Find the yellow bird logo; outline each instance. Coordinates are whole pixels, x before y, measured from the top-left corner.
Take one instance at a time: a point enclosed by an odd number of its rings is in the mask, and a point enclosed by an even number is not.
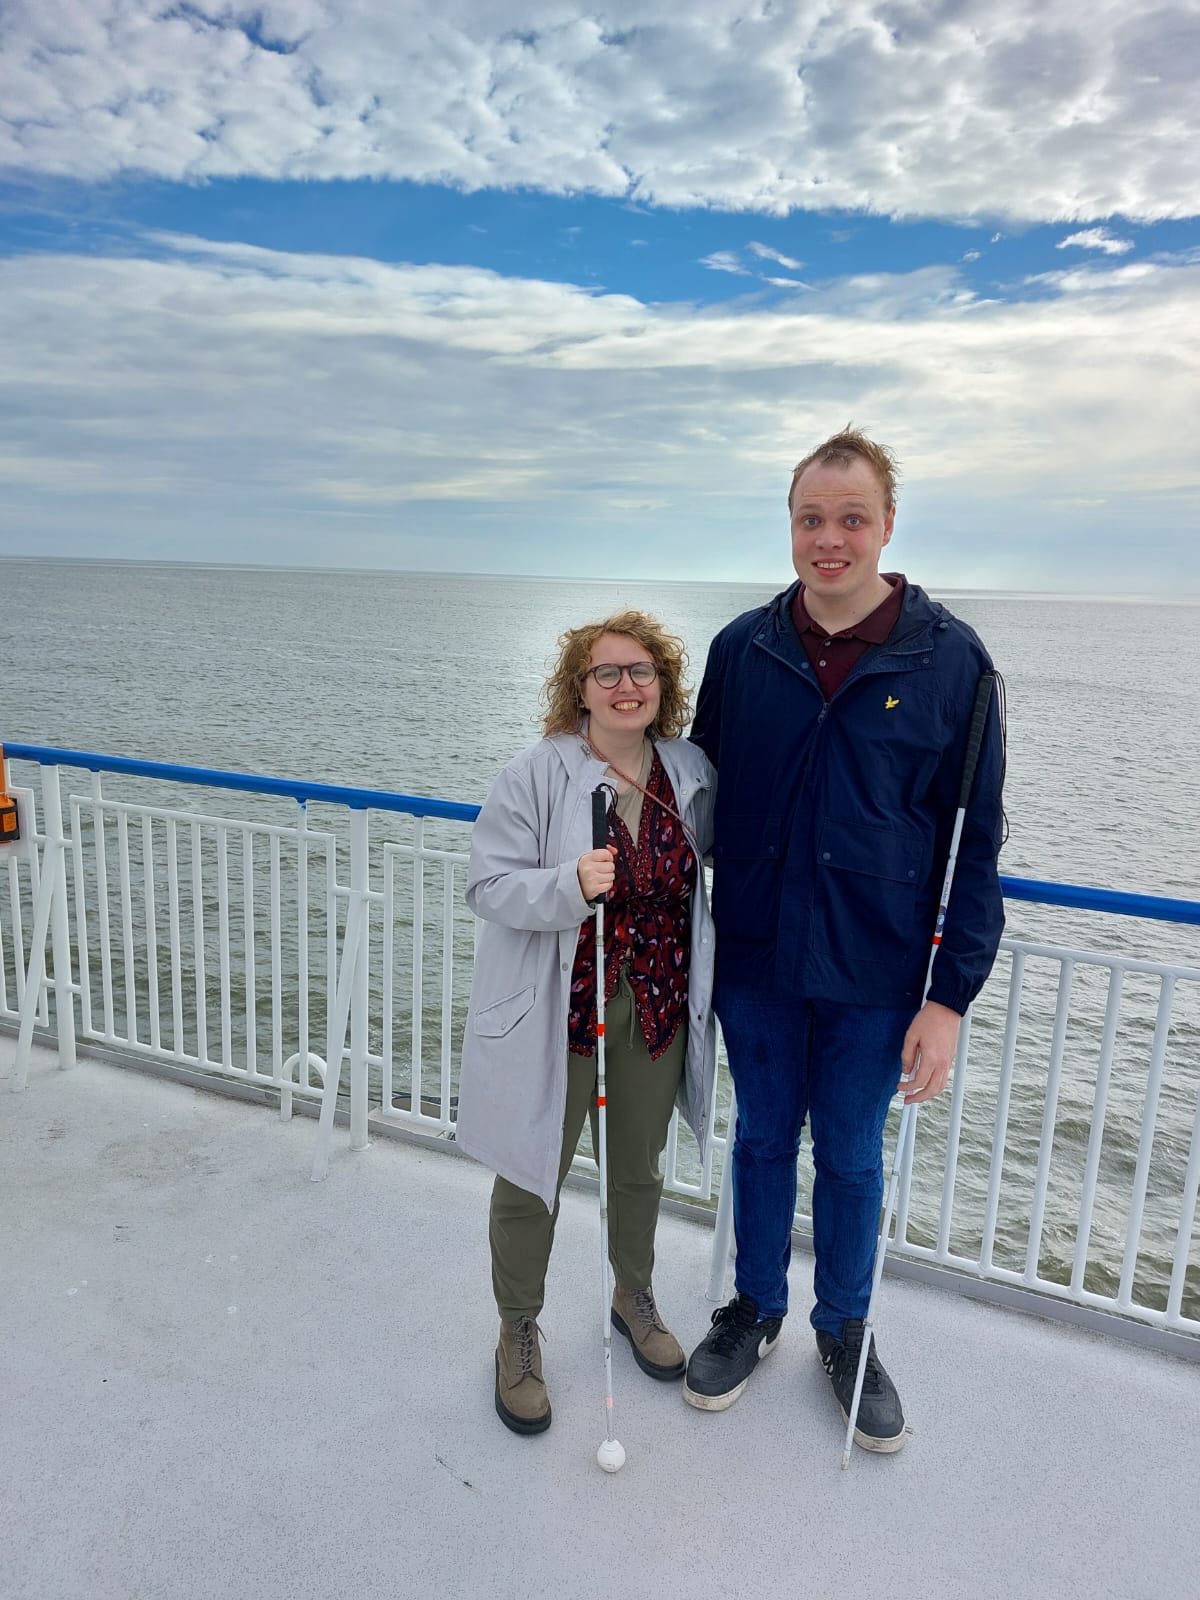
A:
[[[885,709],[890,710],[895,708],[900,703],[898,698],[895,698],[889,695],[885,701]]]

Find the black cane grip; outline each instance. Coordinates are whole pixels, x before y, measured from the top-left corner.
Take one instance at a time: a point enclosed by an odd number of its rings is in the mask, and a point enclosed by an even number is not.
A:
[[[606,848],[608,841],[608,792],[602,784],[592,791],[592,849],[597,850]],[[588,904],[594,906],[605,899],[604,894],[589,900]]]
[[[977,688],[967,742],[959,801],[959,808],[965,808],[969,801],[982,742],[996,674],[988,670],[981,675]]]
[[[608,795],[604,786],[599,786],[592,792],[592,849],[597,850],[605,848],[608,842]]]

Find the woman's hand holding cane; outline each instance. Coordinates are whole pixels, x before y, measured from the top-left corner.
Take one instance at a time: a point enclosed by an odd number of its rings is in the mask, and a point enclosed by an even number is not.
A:
[[[610,845],[586,853],[579,858],[577,865],[577,873],[582,894],[587,902],[592,904],[612,891],[615,881],[615,847]]]

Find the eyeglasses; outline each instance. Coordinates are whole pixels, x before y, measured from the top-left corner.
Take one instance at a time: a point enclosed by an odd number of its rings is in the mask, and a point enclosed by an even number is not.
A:
[[[617,687],[621,682],[623,675],[627,673],[632,684],[643,687],[652,684],[658,678],[658,669],[652,661],[645,660],[628,665],[619,665],[615,663],[601,663],[589,669],[583,676],[592,677],[600,688],[609,689]]]

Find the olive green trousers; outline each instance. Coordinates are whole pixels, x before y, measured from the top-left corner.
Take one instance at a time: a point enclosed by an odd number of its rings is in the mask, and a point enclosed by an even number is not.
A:
[[[656,1061],[650,1060],[637,1018],[630,987],[623,973],[616,993],[606,1008],[606,1070],[609,1254],[618,1284],[629,1290],[650,1286],[654,1260],[654,1241],[663,1181],[660,1160],[686,1056],[687,1021],[685,1016],[669,1049]],[[493,1189],[489,1221],[493,1290],[500,1315],[504,1320],[537,1316],[543,1306],[545,1278],[559,1212],[559,1192],[579,1142],[585,1119],[590,1116],[593,1154],[597,1153],[596,1058],[570,1054],[561,1156],[553,1210],[549,1212],[541,1198],[497,1176]]]

